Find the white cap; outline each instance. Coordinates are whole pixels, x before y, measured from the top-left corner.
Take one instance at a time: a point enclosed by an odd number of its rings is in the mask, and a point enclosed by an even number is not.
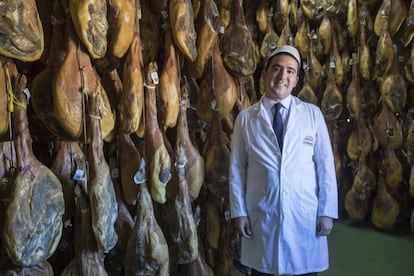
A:
[[[298,51],[295,47],[288,45],[282,45],[284,46],[277,47],[266,59],[265,63],[265,67],[266,67],[269,60],[275,56],[279,54],[284,53],[288,54],[295,58],[297,60],[299,67],[298,65],[299,69],[301,65],[301,59],[300,55]]]

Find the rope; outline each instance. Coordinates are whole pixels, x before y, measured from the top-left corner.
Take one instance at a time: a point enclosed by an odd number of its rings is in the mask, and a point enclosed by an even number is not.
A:
[[[8,96],[8,111],[10,112],[14,112],[14,107],[16,106],[26,109],[28,105],[20,101],[16,98],[12,87],[10,73],[9,71],[7,62],[2,62],[5,73],[6,79],[6,88]]]

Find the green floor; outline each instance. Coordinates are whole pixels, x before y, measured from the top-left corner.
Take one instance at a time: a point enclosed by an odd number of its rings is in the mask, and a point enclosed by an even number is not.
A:
[[[414,234],[410,233],[409,222],[405,219],[396,225],[392,231],[379,231],[374,229],[371,223],[367,222],[355,222],[348,220],[341,220],[335,222],[333,231],[329,237],[330,258],[330,267],[328,271],[318,274],[321,276],[414,276]],[[235,270],[231,276],[241,276],[242,274]]]

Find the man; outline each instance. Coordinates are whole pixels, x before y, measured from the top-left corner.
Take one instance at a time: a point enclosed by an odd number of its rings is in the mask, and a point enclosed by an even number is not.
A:
[[[257,103],[239,113],[234,126],[231,145],[230,183],[230,197],[231,215],[242,236],[240,263],[252,269],[252,275],[292,274],[297,275],[314,275],[327,269],[329,264],[327,238],[333,226],[333,219],[338,217],[337,187],[332,147],[323,114],[317,106],[302,101],[291,94],[299,80],[300,56],[296,48],[286,45],[275,49],[267,59],[262,76],[264,83],[264,95]],[[281,107],[273,120],[275,103],[281,103]],[[279,142],[275,131],[282,132]],[[278,120],[282,120],[281,125],[276,125]]]

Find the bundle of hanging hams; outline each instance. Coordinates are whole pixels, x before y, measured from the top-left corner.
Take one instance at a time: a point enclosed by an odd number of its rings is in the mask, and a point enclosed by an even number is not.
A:
[[[304,75],[294,93],[303,100],[319,106],[325,116],[332,137],[340,194],[341,205],[353,220],[370,220],[379,229],[391,229],[398,218],[414,203],[413,97],[410,93],[414,86],[414,4],[400,0],[362,1],[296,1],[243,0],[225,1],[73,0],[67,1],[55,0],[47,7],[47,1],[6,0],[0,3],[0,64],[0,138],[2,142],[14,141],[17,155],[17,171],[9,164],[3,166],[0,183],[11,180],[0,192],[8,211],[0,216],[5,227],[2,246],[13,263],[38,269],[49,267],[45,261],[55,250],[60,238],[61,220],[80,221],[76,231],[91,231],[92,235],[84,238],[82,247],[76,245],[75,256],[67,271],[104,272],[103,259],[117,255],[120,243],[128,256],[127,271],[157,271],[174,274],[176,269],[202,269],[203,273],[227,273],[232,250],[222,239],[232,239],[222,213],[227,202],[229,141],[237,113],[257,101],[263,93],[260,73],[265,57],[276,47],[284,43],[296,46],[301,54]],[[31,195],[22,193],[20,164],[28,164],[35,175],[48,168],[61,189],[49,203],[58,206],[54,218],[38,213],[28,217],[26,207]],[[29,76],[27,86],[31,93],[27,111],[31,134],[36,145],[35,152],[22,155],[15,141],[20,139],[13,118],[23,110],[12,100],[20,88],[12,86],[23,71]],[[34,219],[45,224],[35,244],[19,235],[25,230],[13,231],[18,218],[24,216],[24,224]],[[184,175],[190,202],[178,201],[183,187],[173,165],[183,156],[174,154],[172,145],[180,145],[187,161]],[[207,216],[188,228],[180,218],[189,217],[198,205]],[[185,202],[186,213],[176,212],[167,222],[163,217],[165,209]],[[87,185],[79,190],[73,177],[77,167],[85,172]],[[145,162],[148,178],[144,187],[137,184]],[[25,249],[27,245],[47,247],[39,256]],[[129,222],[126,230],[116,224],[122,211]],[[53,187],[42,191],[41,196],[48,197],[54,186],[51,182],[39,180]],[[86,264],[84,253],[87,249],[96,266]],[[188,255],[179,254],[177,242],[180,238]],[[135,217],[135,228],[132,232],[130,217]],[[159,247],[150,245],[155,240],[162,241]],[[144,230],[151,238],[142,241]],[[91,113],[90,104],[100,107]],[[106,160],[116,160],[111,168]],[[177,258],[169,260],[170,250]],[[193,242],[183,240],[190,234]],[[141,213],[144,205],[148,213]]]

